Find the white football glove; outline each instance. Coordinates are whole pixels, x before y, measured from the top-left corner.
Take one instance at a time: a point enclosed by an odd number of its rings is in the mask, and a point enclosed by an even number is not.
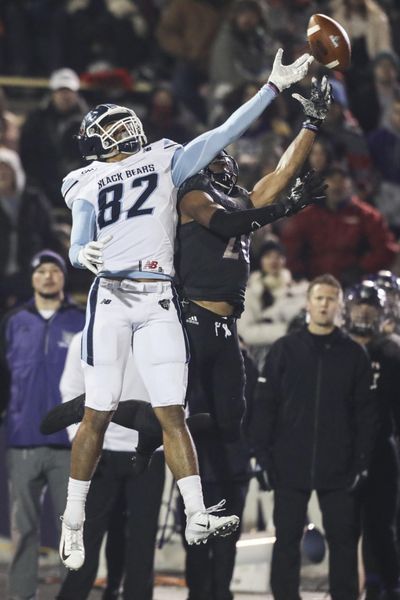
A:
[[[274,61],[271,73],[268,81],[277,87],[279,91],[281,91],[304,78],[307,73],[310,64],[313,62],[314,58],[310,54],[306,53],[301,56],[290,65],[283,65],[281,61],[283,53],[283,49],[281,47],[277,52]]]
[[[113,236],[108,234],[102,241],[92,241],[87,243],[79,252],[78,256],[78,260],[81,265],[85,267],[96,275],[100,271],[103,264],[103,249],[106,244],[110,242]]]

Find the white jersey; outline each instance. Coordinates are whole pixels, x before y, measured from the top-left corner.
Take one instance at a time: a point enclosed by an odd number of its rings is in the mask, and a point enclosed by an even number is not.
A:
[[[103,248],[103,268],[100,275],[122,274],[127,277],[148,274],[162,278],[170,278],[174,276],[173,262],[176,227],[178,217],[176,207],[177,190],[172,181],[171,168],[172,158],[179,145],[169,140],[163,139],[118,162],[108,162],[94,161],[88,166],[69,173],[63,182],[63,193],[67,205],[71,210],[74,200],[85,200],[93,206],[95,219],[94,236],[99,241],[111,234],[113,239]]]

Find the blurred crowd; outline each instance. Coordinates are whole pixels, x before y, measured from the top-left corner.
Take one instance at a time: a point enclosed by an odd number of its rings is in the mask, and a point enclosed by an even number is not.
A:
[[[324,3],[307,0],[70,0],[55,2],[49,0],[5,0],[0,7],[0,73],[4,75],[50,78],[48,88],[39,92],[27,82],[25,87],[2,87],[0,94],[0,226],[2,233],[0,307],[2,311],[28,295],[27,265],[31,256],[45,246],[67,256],[71,220],[60,193],[60,182],[66,173],[82,164],[73,135],[77,133],[82,116],[97,102],[114,102],[132,106],[142,120],[149,142],[164,137],[183,143],[204,130],[220,123],[266,81],[276,49],[282,45],[287,63],[307,49],[306,30],[309,17],[315,12],[323,12],[338,20],[348,32],[352,43],[352,66],[346,73],[328,72],[334,92],[334,103],[306,165],[329,177],[328,201],[282,224],[264,229],[254,237],[252,248],[252,269],[258,266],[260,248],[268,238],[281,242],[287,254],[287,266],[296,281],[330,271],[345,285],[358,281],[363,274],[389,267],[397,271],[398,239],[400,231],[400,48],[395,33],[400,23],[400,8],[396,0],[333,0]],[[300,106],[284,93],[229,150],[239,163],[242,185],[248,186],[273,169],[301,123]],[[70,270],[69,290],[84,295],[89,281],[85,274]],[[314,61],[306,79],[296,86],[295,93],[308,90],[310,79],[327,71]]]
[[[57,0],[3,0],[0,4],[0,76],[25,77],[0,89],[0,315],[32,296],[32,273],[45,262],[56,263],[64,276],[60,284],[78,303],[85,299],[93,276],[87,271],[73,269],[67,261],[72,218],[61,196],[61,181],[69,171],[83,164],[74,137],[87,110],[99,102],[114,102],[132,107],[140,117],[149,142],[165,137],[181,143],[222,122],[266,82],[276,50],[283,46],[285,64],[307,50],[306,28],[310,16],[317,11],[337,19],[348,32],[352,45],[352,64],[346,73],[328,71],[314,60],[306,78],[291,91],[308,96],[311,77],[327,74],[332,85],[334,101],[304,168],[321,172],[329,186],[326,200],[292,217],[262,228],[253,235],[251,246],[251,271],[244,312],[238,323],[239,335],[258,369],[262,371],[268,351],[279,338],[307,323],[308,282],[328,272],[336,279],[318,283],[340,291],[369,278],[387,292],[383,334],[399,334],[400,272],[400,36],[400,0]],[[302,124],[300,105],[284,92],[228,150],[238,161],[241,185],[251,188],[258,179],[274,170],[280,157]],[[36,87],[32,78],[46,78],[49,84],[44,91]],[[32,257],[47,248],[43,261],[32,267]],[[398,556],[393,580],[387,588],[397,592]]]

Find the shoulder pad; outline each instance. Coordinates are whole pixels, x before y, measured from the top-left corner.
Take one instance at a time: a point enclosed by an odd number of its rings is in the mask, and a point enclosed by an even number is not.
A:
[[[182,185],[179,187],[178,194],[178,202],[182,199],[184,195],[192,191],[203,191],[208,193],[212,193],[213,189],[212,184],[209,178],[206,174],[202,173],[198,173],[184,181]]]

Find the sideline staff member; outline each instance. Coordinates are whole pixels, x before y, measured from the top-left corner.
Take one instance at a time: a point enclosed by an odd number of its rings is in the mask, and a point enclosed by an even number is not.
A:
[[[274,519],[276,535],[271,568],[271,589],[276,600],[299,600],[300,560],[300,545],[305,523],[308,502],[313,489],[317,492],[330,553],[329,580],[332,600],[354,600],[358,599],[357,547],[359,532],[359,518],[355,491],[367,468],[375,433],[375,405],[370,391],[371,377],[370,363],[364,349],[337,327],[334,322],[342,303],[342,290],[338,281],[331,275],[322,275],[313,280],[308,287],[307,304],[310,321],[308,325],[296,332],[283,337],[273,345],[268,355],[258,388],[257,399],[253,414],[252,427],[257,458],[264,469],[266,478],[274,489]]]

